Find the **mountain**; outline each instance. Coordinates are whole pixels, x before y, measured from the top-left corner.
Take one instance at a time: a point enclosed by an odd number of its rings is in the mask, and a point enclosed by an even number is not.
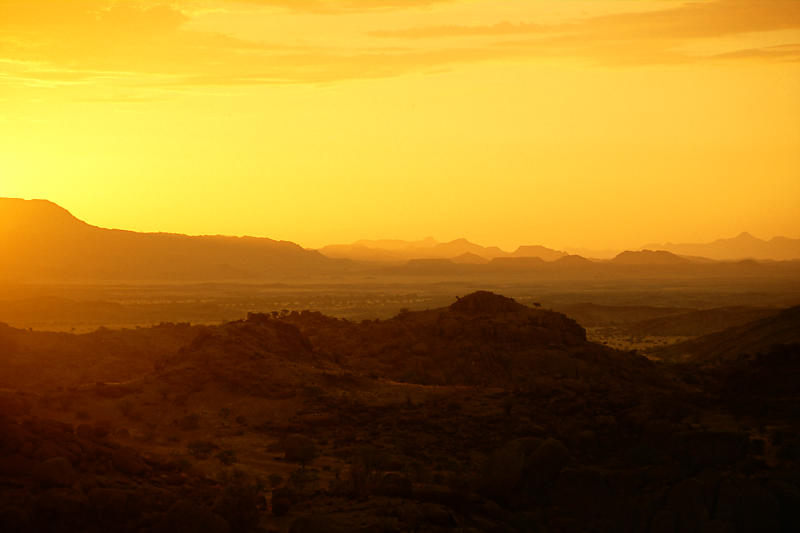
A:
[[[529,245],[521,246],[513,253],[507,252],[496,246],[484,246],[473,243],[463,238],[447,242],[439,242],[429,237],[419,241],[385,240],[360,240],[350,244],[342,244],[325,246],[319,250],[323,255],[333,258],[343,258],[360,261],[369,261],[402,263],[415,259],[451,259],[458,263],[466,263],[479,264],[493,259],[506,257],[525,258],[537,257],[547,261],[553,261],[567,255],[566,252],[558,251],[538,245]]]
[[[596,259],[611,259],[617,255],[621,251],[618,249],[594,249],[583,247],[565,247],[564,251],[569,254],[578,255],[589,258]]]
[[[343,258],[360,261],[369,261],[402,263],[414,259],[454,259],[465,254],[471,254],[487,260],[497,257],[503,257],[512,255],[495,246],[484,247],[462,238],[447,242],[441,243],[429,237],[420,241],[382,240],[360,240],[350,244],[327,245],[319,250],[323,255],[332,258]]]
[[[469,252],[464,253],[451,259],[452,262],[459,264],[484,264],[488,262],[487,259],[477,254]]]
[[[318,252],[304,249],[292,242],[252,237],[198,236],[164,233],[145,233],[96,227],[79,220],[66,210],[49,201],[1,198],[0,206],[0,279],[26,280],[209,280],[271,277],[276,276],[303,276],[313,273],[342,271],[347,262],[327,258]]]
[[[579,255],[565,255],[553,261],[554,264],[560,267],[571,268],[578,268],[587,266],[592,264],[592,261],[583,257]]]
[[[743,232],[736,237],[724,239],[718,239],[709,243],[651,244],[644,247],[670,251],[678,255],[691,256],[699,256],[719,260],[755,259],[768,260],[800,260],[800,239],[795,239],[784,237],[775,237],[769,241],[757,238],[747,232]]]
[[[554,261],[567,255],[566,252],[554,250],[540,245],[525,245],[519,247],[513,254],[514,257],[538,257],[546,261]]]
[[[613,259],[610,262],[617,265],[634,265],[638,266],[649,265],[682,265],[689,264],[690,260],[683,258],[664,250],[653,250],[645,249],[640,251],[625,251],[620,253]]]

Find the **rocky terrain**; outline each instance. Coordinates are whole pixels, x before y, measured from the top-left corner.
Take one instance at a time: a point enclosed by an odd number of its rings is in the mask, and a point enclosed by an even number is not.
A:
[[[767,336],[750,357],[705,358],[699,353],[681,364],[659,362],[588,341],[585,328],[563,314],[487,292],[475,292],[439,309],[403,312],[387,320],[346,321],[311,311],[252,313],[245,319],[214,326],[163,324],[157,327],[73,335],[0,328],[0,527],[1,531],[418,532],[561,532],[596,531],[695,532],[795,531],[800,529],[800,428],[798,424],[798,345],[770,345]],[[796,309],[745,327],[754,339],[758,331],[781,331]],[[702,349],[707,354],[713,339],[705,339]]]

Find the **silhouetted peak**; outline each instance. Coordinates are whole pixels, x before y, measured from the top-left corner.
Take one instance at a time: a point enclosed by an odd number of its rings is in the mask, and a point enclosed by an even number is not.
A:
[[[744,241],[744,240],[751,241],[757,241],[761,239],[758,239],[748,232],[746,232],[746,231],[741,233],[735,237],[735,240]]]
[[[502,296],[489,291],[478,291],[460,298],[448,308],[452,311],[467,314],[495,314],[521,311],[527,307],[508,297]]]
[[[460,264],[484,264],[488,262],[488,260],[481,256],[471,252],[466,252],[456,257],[452,258],[452,262]]]
[[[519,257],[538,257],[547,261],[553,261],[558,259],[567,255],[565,252],[556,250],[539,245],[524,245],[518,247],[516,251],[512,255]]]
[[[589,264],[592,262],[590,260],[582,256],[569,254],[555,260],[555,263],[562,265],[580,265]]]
[[[60,206],[48,200],[38,199],[29,200],[16,198],[0,198],[0,220],[5,228],[16,227],[26,227],[70,223],[83,223],[68,211]]]
[[[650,250],[647,249],[639,251],[624,251],[617,255],[612,261],[616,263],[625,264],[634,264],[638,265],[649,264],[665,264],[688,263],[688,260],[666,250]]]

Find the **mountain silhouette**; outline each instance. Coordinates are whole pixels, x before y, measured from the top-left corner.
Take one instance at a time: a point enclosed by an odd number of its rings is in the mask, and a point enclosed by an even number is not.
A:
[[[450,259],[453,262],[459,264],[484,264],[488,262],[487,259],[477,254],[470,252],[465,253]]]
[[[546,261],[553,261],[567,254],[538,245],[520,246],[515,252],[509,253],[496,246],[484,246],[473,243],[466,239],[462,238],[447,242],[439,242],[430,237],[419,241],[385,240],[360,240],[350,244],[329,245],[320,249],[321,253],[332,258],[344,258],[361,261],[371,261],[403,263],[415,259],[452,259],[456,262],[477,264],[497,258],[512,257],[539,257]]]
[[[346,262],[330,259],[315,251],[307,250],[292,242],[253,237],[195,236],[167,233],[145,233],[96,227],[79,220],[66,210],[49,201],[2,198],[0,202],[0,245],[4,253],[0,257],[0,279],[23,280],[201,280],[260,278],[271,276],[302,276],[310,273],[333,272],[345,267]]]
[[[566,252],[554,250],[540,245],[525,245],[520,247],[512,254],[516,257],[538,257],[546,261],[555,261],[567,255]]]
[[[610,263],[621,265],[681,265],[691,263],[688,259],[680,257],[670,252],[663,250],[650,250],[647,249],[639,251],[624,251],[617,255]]]
[[[756,237],[747,232],[743,232],[736,237],[724,239],[718,239],[710,243],[650,244],[645,248],[655,248],[672,252],[676,254],[690,256],[699,256],[719,260],[759,259],[764,260],[793,260],[800,259],[800,239],[795,239],[784,237],[775,237],[767,241]]]
[[[361,261],[395,262],[400,263],[415,259],[454,259],[465,254],[472,254],[487,260],[496,257],[511,255],[497,247],[485,247],[471,242],[462,238],[443,243],[429,237],[423,240],[417,241],[387,240],[360,240],[350,244],[329,245],[320,249],[321,253],[332,258],[344,258]]]

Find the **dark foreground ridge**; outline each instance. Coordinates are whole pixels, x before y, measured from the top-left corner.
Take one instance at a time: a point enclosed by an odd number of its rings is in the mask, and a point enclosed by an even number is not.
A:
[[[259,313],[217,326],[169,324],[134,330],[103,330],[83,335],[43,333],[0,326],[0,531],[296,532],[737,532],[784,532],[800,530],[800,445],[798,375],[800,344],[777,345],[760,354],[717,365],[714,357],[672,366],[587,341],[585,329],[562,313],[524,306],[509,298],[483,291],[461,297],[450,306],[355,323],[311,311]]]

